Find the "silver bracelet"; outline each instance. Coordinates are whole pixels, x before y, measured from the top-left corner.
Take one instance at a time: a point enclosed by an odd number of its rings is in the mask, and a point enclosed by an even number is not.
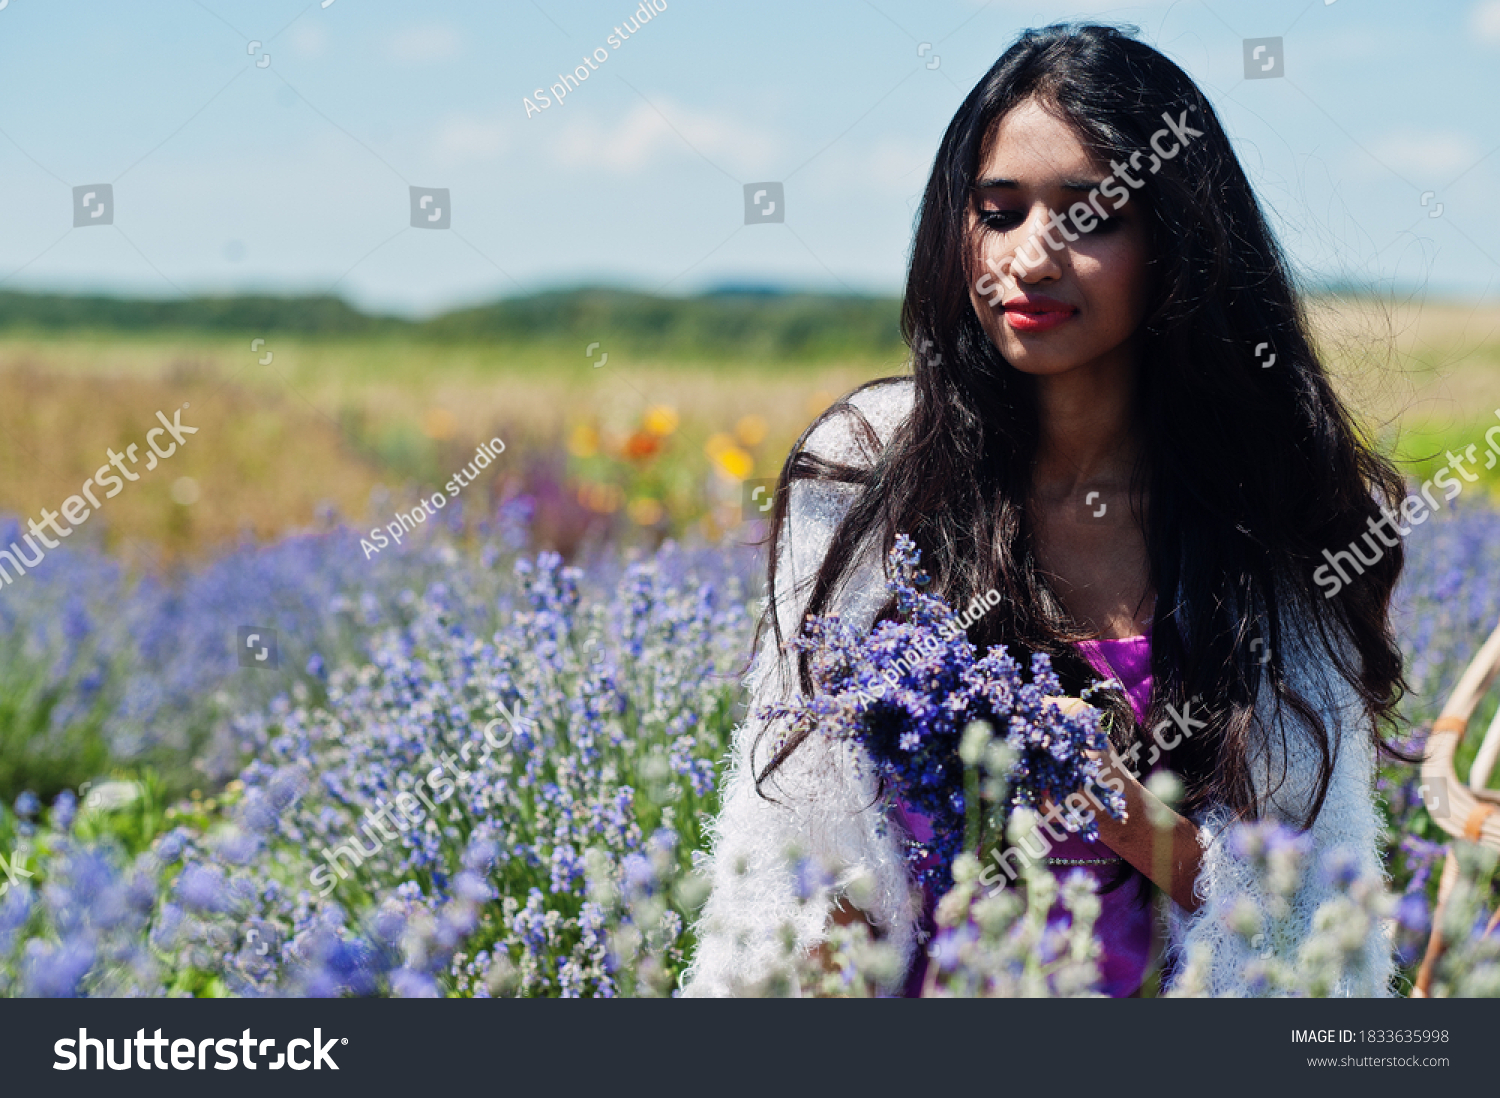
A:
[[[1045,859],[1046,864],[1072,866],[1097,865],[1112,864],[1122,862],[1123,858],[1117,856],[1108,858],[1085,858],[1079,859],[1051,857]]]

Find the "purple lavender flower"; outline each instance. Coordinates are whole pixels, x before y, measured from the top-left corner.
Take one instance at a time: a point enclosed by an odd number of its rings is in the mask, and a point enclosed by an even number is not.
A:
[[[1067,716],[1045,699],[1063,691],[1046,655],[1032,657],[1030,683],[1022,679],[1019,665],[1001,645],[979,659],[950,608],[940,599],[917,590],[928,581],[917,569],[919,554],[910,538],[902,535],[888,557],[889,586],[903,620],[882,622],[865,638],[834,617],[813,618],[787,647],[807,652],[817,692],[813,697],[764,707],[759,716],[769,720],[789,719],[796,727],[821,726],[866,748],[880,775],[893,780],[908,802],[933,821],[935,860],[918,874],[941,889],[951,886],[951,864],[964,840],[967,809],[958,749],[964,729],[973,721],[985,721],[1002,735],[1014,753],[1004,814],[1017,807],[1039,808],[1044,796],[1061,803],[1068,794],[1085,791],[1116,819],[1124,817],[1124,796],[1100,783],[1100,766],[1082,752],[1108,750],[1096,709]],[[1078,821],[1084,838],[1097,839],[1096,821]],[[926,851],[914,847],[907,855],[917,863]]]
[[[191,864],[186,867],[178,881],[177,892],[179,899],[186,908],[207,912],[220,912],[229,910],[232,902],[226,892],[224,872],[219,867]]]
[[[67,830],[71,827],[77,811],[77,797],[71,790],[62,790],[55,798],[52,807],[52,825],[61,830]]]
[[[391,975],[392,992],[399,998],[441,998],[441,992],[436,982],[430,975],[405,968],[401,968]]]
[[[1397,905],[1395,915],[1398,933],[1398,944],[1402,964],[1412,963],[1421,954],[1432,926],[1431,910],[1426,898],[1422,893],[1409,891],[1402,896]]]
[[[24,972],[27,996],[35,997],[74,997],[80,994],[80,984],[95,961],[94,951],[83,938],[72,938],[57,946],[39,939],[28,940],[25,953]]]

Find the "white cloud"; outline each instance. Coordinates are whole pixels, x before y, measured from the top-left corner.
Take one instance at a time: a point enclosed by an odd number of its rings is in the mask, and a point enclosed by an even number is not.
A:
[[[320,58],[326,52],[327,34],[320,26],[304,21],[294,25],[289,36],[291,48],[297,56],[308,59]]]
[[[1500,0],[1481,0],[1471,9],[1470,20],[1473,31],[1480,40],[1488,44],[1500,44]]]
[[[1371,151],[1383,164],[1417,181],[1445,179],[1465,170],[1479,159],[1483,151],[1469,138],[1463,134],[1402,130],[1387,134],[1371,146]]]
[[[469,115],[453,115],[444,118],[440,124],[434,141],[436,158],[448,167],[474,162],[485,162],[497,160],[509,146],[509,128],[502,122]]]
[[[460,54],[462,46],[461,36],[450,27],[441,25],[410,26],[389,36],[386,41],[386,53],[395,61],[407,64],[428,64],[452,59]]]
[[[937,139],[930,140],[887,135],[878,138],[860,151],[860,157],[867,163],[864,173],[856,177],[863,186],[872,183],[882,185],[901,193],[915,189],[919,192],[925,188],[928,176],[937,151]]]
[[[580,117],[561,128],[553,146],[555,154],[565,165],[579,167],[595,166],[625,173],[637,172],[664,154],[693,157],[695,150],[730,172],[754,174],[777,160],[778,143],[768,132],[720,114],[693,110],[668,100],[658,99],[660,111],[645,103],[637,103],[617,122],[603,126],[589,117]],[[557,103],[547,113],[553,117],[559,112]],[[572,106],[566,102],[560,106],[564,112]]]
[[[851,133],[824,149],[826,139],[809,142],[790,141],[771,130],[720,112],[695,110],[666,99],[655,99],[660,111],[640,101],[613,122],[601,122],[597,115],[579,115],[560,126],[552,144],[552,154],[568,168],[595,168],[629,176],[646,172],[669,160],[673,164],[706,158],[725,171],[744,180],[775,179],[800,165],[804,169],[798,178],[819,192],[845,190],[853,185],[863,191],[912,197],[923,192],[936,150],[936,138],[884,134],[866,138]],[[547,112],[546,123],[557,124],[559,112],[555,103]],[[533,117],[533,125],[542,126],[543,120]],[[572,109],[566,100],[562,112]]]

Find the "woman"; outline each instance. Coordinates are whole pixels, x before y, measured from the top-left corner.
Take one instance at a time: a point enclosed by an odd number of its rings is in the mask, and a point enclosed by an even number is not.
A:
[[[1402,492],[1395,470],[1362,442],[1319,363],[1290,273],[1213,109],[1185,73],[1155,50],[1110,27],[1026,31],[970,93],[946,132],[923,201],[907,279],[902,332],[914,350],[913,377],[870,383],[821,416],[788,457],[772,517],[768,627],[749,677],[752,719],[738,730],[707,866],[713,881],[685,994],[746,994],[777,969],[784,952],[779,927],[790,918],[799,951],[816,949],[834,919],[863,918],[902,954],[908,995],[917,985],[933,899],[913,892],[901,832],[921,832],[896,790],[876,789],[850,747],[816,731],[787,736],[752,717],[764,703],[811,686],[805,655],[797,666],[779,649],[809,614],[836,614],[864,629],[892,611],[881,562],[899,532],[914,537],[934,591],[956,608],[995,588],[1001,601],[967,628],[974,644],[1049,654],[1073,694],[1102,673],[1119,672],[1129,697],[1114,697],[1113,766],[1127,786],[1128,820],[1101,820],[1101,842],[1052,859],[1059,874],[1083,863],[1105,889],[1100,927],[1108,994],[1132,995],[1147,970],[1148,878],[1172,898],[1170,959],[1195,946],[1207,959],[1210,994],[1244,994],[1248,946],[1224,925],[1227,907],[1256,886],[1223,830],[1235,819],[1275,819],[1308,831],[1318,854],[1343,846],[1365,880],[1384,885],[1372,788],[1374,757],[1404,686],[1387,608],[1403,560],[1399,539],[1334,597],[1324,598],[1313,571],[1376,525]],[[1173,857],[1156,861],[1147,807],[1153,798],[1120,761],[1166,720],[1186,732],[1162,761],[1186,787],[1166,832]],[[1292,898],[1292,916],[1266,947],[1291,960],[1333,884],[1312,873]],[[1388,995],[1391,949],[1377,925],[1339,995]],[[838,879],[803,903],[789,846],[839,868]]]

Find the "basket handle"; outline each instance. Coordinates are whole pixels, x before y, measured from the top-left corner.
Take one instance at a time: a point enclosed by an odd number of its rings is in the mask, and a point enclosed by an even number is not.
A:
[[[1496,627],[1469,664],[1432,727],[1421,772],[1423,789],[1435,791],[1430,798],[1423,797],[1436,824],[1447,833],[1500,851],[1500,793],[1486,788],[1500,745],[1500,718],[1490,724],[1467,784],[1459,780],[1453,760],[1473,712],[1500,671],[1500,624]]]

